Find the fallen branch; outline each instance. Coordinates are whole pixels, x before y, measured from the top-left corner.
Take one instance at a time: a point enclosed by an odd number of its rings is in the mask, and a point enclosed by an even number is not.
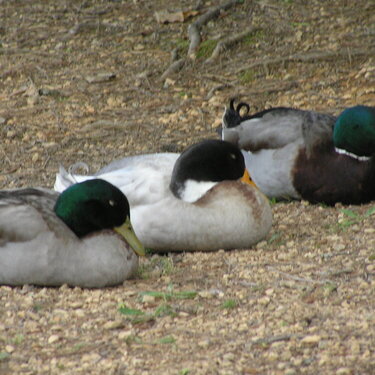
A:
[[[347,56],[350,58],[354,56],[366,55],[373,56],[375,53],[375,49],[352,49],[354,50],[328,51],[321,51],[302,54],[297,54],[271,59],[273,58],[264,59],[256,61],[248,65],[243,66],[234,73],[239,73],[252,68],[260,66],[265,66],[294,61],[309,62],[313,61],[330,59],[339,57],[343,57]]]
[[[161,78],[161,80],[165,80],[169,75],[178,71],[182,69],[186,62],[186,58],[182,58],[178,60],[173,62],[162,75]]]
[[[215,92],[226,88],[234,86],[231,84],[221,84],[212,88],[207,94],[205,99],[208,100],[214,96]]]
[[[226,10],[235,5],[241,2],[241,0],[230,0],[221,5],[213,7],[201,16],[194,22],[188,27],[188,35],[190,42],[187,54],[187,58],[180,58],[179,60],[172,62],[170,66],[165,70],[161,77],[161,80],[165,80],[169,75],[178,71],[184,66],[188,59],[195,59],[197,50],[201,42],[201,37],[200,33],[202,26],[209,22],[211,20],[219,16],[222,10]]]
[[[276,92],[280,92],[289,90],[295,88],[299,86],[299,81],[294,81],[264,83],[261,87],[257,88],[251,89],[246,88],[246,91],[241,90],[232,95],[233,97],[238,98],[266,93],[269,94]],[[238,82],[237,80],[230,83],[225,83],[219,84],[210,89],[210,90],[206,96],[205,100],[208,100],[213,97],[216,91],[222,90],[231,87],[238,87]]]
[[[222,10],[226,10],[240,2],[237,0],[230,0],[223,4],[212,8],[200,17],[188,27],[188,34],[190,41],[189,49],[187,54],[189,58],[194,59],[196,56],[196,52],[201,42],[201,38],[200,31],[202,26],[206,24],[211,20],[219,16]]]
[[[251,26],[246,30],[242,32],[235,35],[229,37],[219,42],[216,46],[211,56],[204,62],[205,64],[209,64],[215,61],[219,56],[222,53],[226,50],[231,46],[237,43],[249,35],[259,30],[260,30],[260,28]]]
[[[77,128],[77,132],[85,132],[98,130],[102,131],[107,130],[125,130],[129,128],[132,128],[142,126],[142,128],[147,129],[152,129],[154,128],[150,125],[143,123],[141,124],[130,121],[115,122],[110,120],[98,120],[98,121],[84,125],[82,128],[78,129]]]

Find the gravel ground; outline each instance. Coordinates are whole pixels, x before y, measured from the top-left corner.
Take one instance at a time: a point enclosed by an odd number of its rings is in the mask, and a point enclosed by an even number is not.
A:
[[[305,1],[292,0],[244,1],[228,9],[202,27],[202,44],[194,60],[187,60],[181,70],[160,79],[171,63],[171,52],[177,49],[180,58],[185,58],[189,44],[187,27],[217,2],[202,1],[202,8],[196,10],[197,1],[22,1],[0,1],[0,134],[0,188],[31,186],[52,187],[59,164],[67,166],[78,160],[88,163],[93,171],[116,158],[135,153],[182,150],[185,146],[207,137],[215,138],[225,104],[235,95],[250,103],[253,111],[280,104],[337,114],[345,107],[359,103],[375,105],[374,39],[375,6],[373,1]],[[273,203],[274,224],[269,236],[252,249],[201,253],[154,255],[142,260],[138,277],[118,287],[98,290],[72,288],[0,287],[0,374],[272,374],[330,374],[347,375],[375,373],[375,225],[374,205],[325,207],[304,202]],[[218,40],[241,32],[254,25],[254,32],[224,50],[214,62],[208,60]],[[186,18],[183,22],[158,24],[154,13],[167,9]]]

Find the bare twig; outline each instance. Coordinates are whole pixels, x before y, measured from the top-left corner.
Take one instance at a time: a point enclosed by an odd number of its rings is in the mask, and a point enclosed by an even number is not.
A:
[[[251,287],[258,287],[258,284],[254,282],[250,282],[241,280],[236,283],[236,284],[246,287],[246,288]]]
[[[275,342],[285,341],[289,341],[295,335],[291,334],[286,334],[284,335],[280,335],[263,338],[255,340],[251,342],[251,345],[262,345],[266,344],[267,345],[271,344]]]
[[[162,75],[161,78],[161,80],[165,80],[169,75],[178,71],[182,69],[186,62],[186,58],[182,58],[178,60],[173,62]]]
[[[23,54],[27,54],[47,57],[51,55],[47,52],[41,51],[40,50],[36,51],[31,49],[23,48],[10,48],[6,49],[2,49],[1,52],[4,55],[9,55],[16,54],[14,55]]]
[[[42,68],[38,65],[36,65],[36,69],[44,75],[44,77],[48,79],[49,80],[50,78],[46,70]]]
[[[355,271],[353,269],[349,268],[348,269],[336,270],[329,271],[323,272],[321,272],[322,276],[331,276],[335,277],[340,276],[344,274],[351,274]]]
[[[124,30],[124,27],[118,24],[113,25],[113,24],[94,21],[89,20],[87,21],[79,22],[69,29],[67,33],[62,36],[60,40],[64,42],[68,41],[69,40],[74,36],[86,30],[95,29],[108,29],[114,31],[120,31]]]
[[[80,22],[82,23],[78,23],[71,28],[70,28],[66,34],[61,37],[61,40],[66,41],[83,30],[85,28],[93,27],[97,25],[92,22]]]
[[[236,74],[252,68],[260,66],[265,66],[288,62],[294,61],[309,62],[319,60],[325,60],[340,57],[344,57],[348,56],[348,50],[342,50],[340,51],[321,51],[302,54],[297,54],[281,57],[264,59],[256,61],[248,65],[243,66],[236,71]],[[375,49],[354,49],[350,51],[350,58],[357,56],[366,55],[373,56],[375,53]]]
[[[273,82],[269,84],[268,83],[264,83],[261,87],[252,89],[246,89],[246,91],[240,91],[233,96],[240,97],[262,94],[262,93],[266,93],[270,94],[270,93],[286,91],[290,90],[296,87],[298,87],[298,81],[294,81],[282,82],[277,82],[275,83]],[[233,84],[233,86],[238,86],[238,84]]]
[[[227,79],[223,77],[216,75],[218,74],[214,74],[204,73],[206,74],[201,74],[202,79],[203,78],[206,78],[213,81],[216,81],[222,84],[231,84],[231,80],[229,78]]]
[[[234,85],[228,84],[219,84],[221,85],[214,86],[208,93],[206,97],[206,100],[208,100],[213,97],[216,91],[221,90],[225,88],[233,86]]]
[[[2,175],[6,175],[11,174],[15,172],[19,169],[18,165],[17,167],[15,167],[9,170],[2,172],[0,172],[1,177]]]
[[[249,349],[253,346],[271,345],[273,343],[283,341],[288,341],[292,339],[293,338],[301,338],[304,336],[300,334],[284,334],[282,335],[277,335],[258,339],[251,341],[244,346],[248,349]]]
[[[326,279],[324,280],[315,280],[308,278],[302,278],[285,272],[281,271],[274,267],[270,266],[268,266],[267,269],[280,274],[281,275],[286,277],[287,278],[297,281],[309,283],[324,284],[329,283],[333,283],[333,281],[331,280]]]
[[[249,28],[242,32],[229,37],[219,42],[216,46],[212,54],[205,62],[205,64],[209,64],[215,61],[219,56],[219,55],[231,46],[237,43],[247,36],[261,29],[256,27],[251,26]]]
[[[44,170],[48,164],[51,158],[52,157],[48,154],[47,158],[44,163],[42,169]]]

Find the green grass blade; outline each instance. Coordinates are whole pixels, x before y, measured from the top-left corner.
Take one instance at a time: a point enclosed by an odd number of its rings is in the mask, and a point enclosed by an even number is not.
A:
[[[349,217],[356,219],[358,218],[358,214],[349,209],[342,209],[341,211],[346,215]]]
[[[146,314],[142,311],[141,310],[128,308],[125,304],[121,304],[121,305],[118,310],[121,314],[129,316],[136,316],[143,315]]]

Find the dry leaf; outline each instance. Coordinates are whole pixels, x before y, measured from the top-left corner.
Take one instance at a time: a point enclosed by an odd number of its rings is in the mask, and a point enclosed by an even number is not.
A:
[[[167,10],[162,10],[164,11],[155,12],[155,17],[158,23],[163,24],[168,23],[183,22],[189,18],[199,14],[199,12],[197,11],[184,11],[170,12]]]
[[[164,11],[155,12],[155,17],[158,23],[162,24],[169,23],[180,22],[184,22],[184,15],[182,11],[175,12],[171,13],[168,11],[164,10]]]

